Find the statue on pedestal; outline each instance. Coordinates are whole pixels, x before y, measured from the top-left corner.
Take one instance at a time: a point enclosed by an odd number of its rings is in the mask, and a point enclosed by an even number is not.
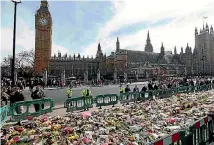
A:
[[[65,70],[62,70],[61,77],[61,81],[64,85],[65,83]]]
[[[114,80],[117,84],[117,69],[115,69],[114,76]]]
[[[98,68],[97,75],[97,81],[101,80],[100,79],[100,70]]]
[[[88,71],[85,71],[84,74],[84,82],[87,83],[88,83]]]
[[[47,78],[48,80],[47,75],[47,71],[46,68],[43,72],[43,81],[46,87],[47,83]]]
[[[128,73],[124,72],[124,78],[126,82],[127,80],[127,74]]]

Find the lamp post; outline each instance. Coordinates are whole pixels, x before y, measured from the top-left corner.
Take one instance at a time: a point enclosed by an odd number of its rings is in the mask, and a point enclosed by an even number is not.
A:
[[[12,65],[11,74],[12,82],[12,86],[16,85],[15,84],[15,73],[14,75],[15,67],[15,51],[16,37],[16,18],[17,4],[21,3],[21,1],[13,0],[12,1],[14,4],[14,21],[13,36],[13,52]]]

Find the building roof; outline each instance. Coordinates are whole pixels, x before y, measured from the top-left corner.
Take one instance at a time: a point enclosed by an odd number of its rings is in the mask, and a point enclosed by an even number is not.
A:
[[[139,51],[127,50],[127,56],[128,62],[139,62],[143,63],[143,64],[147,62],[147,61],[151,63],[155,63],[157,60],[157,56],[160,54],[151,52]]]

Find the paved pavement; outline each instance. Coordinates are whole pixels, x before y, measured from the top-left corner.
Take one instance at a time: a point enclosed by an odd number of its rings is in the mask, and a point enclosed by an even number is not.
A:
[[[65,100],[67,99],[66,92],[67,89],[66,88],[60,89],[62,88],[56,89],[49,88],[47,89],[48,88],[44,89],[44,92],[47,98],[52,98],[54,101],[56,106],[57,105],[63,105]],[[100,94],[119,94],[119,85],[109,85],[111,86],[95,87],[90,87],[92,93],[94,97]],[[73,88],[73,96],[75,97],[79,97],[80,95],[81,90],[87,88],[87,87],[82,86],[84,87]],[[132,91],[135,85],[136,84],[141,91],[142,86],[147,84],[147,82],[143,82],[139,83],[138,81],[138,83],[134,83],[130,85]],[[23,91],[24,97],[25,95],[26,100],[31,100],[31,97],[30,92],[28,88],[27,88]],[[125,87],[125,85],[122,86]]]

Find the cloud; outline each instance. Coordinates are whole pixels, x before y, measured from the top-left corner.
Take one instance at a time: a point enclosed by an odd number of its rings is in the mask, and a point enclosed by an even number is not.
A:
[[[22,20],[19,25],[20,26],[22,26],[17,30],[16,35],[16,53],[18,53],[22,51],[22,50],[26,50],[35,49],[35,31],[30,29],[28,25]],[[8,55],[12,55],[13,39],[13,29],[9,28],[1,28],[1,61],[2,59],[2,58]],[[64,54],[69,52],[69,49],[57,44],[53,43],[52,46],[52,55],[55,53],[62,52],[60,53]]]
[[[144,0],[135,0],[131,1],[127,0],[128,1],[114,1],[112,2],[114,6],[113,9],[115,13],[111,20],[107,22],[103,28],[100,31],[97,37],[97,41],[85,48],[85,53],[89,53],[91,54],[95,53],[97,48],[96,46],[98,42],[101,42],[102,49],[104,52],[107,51],[115,50],[116,44],[116,36],[113,37],[111,34],[118,31],[123,27],[126,27],[136,23],[147,22],[150,24],[146,29],[144,28],[140,29],[135,33],[131,35],[124,35],[120,37],[121,48],[125,48],[137,50],[144,50],[147,34],[148,30],[150,30],[150,35],[151,39],[155,52],[160,52],[161,42],[163,42],[166,50],[173,50],[174,46],[176,45],[179,53],[181,45],[185,47],[188,42],[190,46],[194,47],[194,31],[195,27],[202,27],[202,16],[208,16],[208,24],[214,24],[214,0],[205,0],[207,1],[199,0],[198,1],[192,0],[160,0],[162,1],[152,0],[148,1]],[[167,24],[150,27],[151,26],[159,21],[165,19],[171,19],[171,22],[167,23]]]

